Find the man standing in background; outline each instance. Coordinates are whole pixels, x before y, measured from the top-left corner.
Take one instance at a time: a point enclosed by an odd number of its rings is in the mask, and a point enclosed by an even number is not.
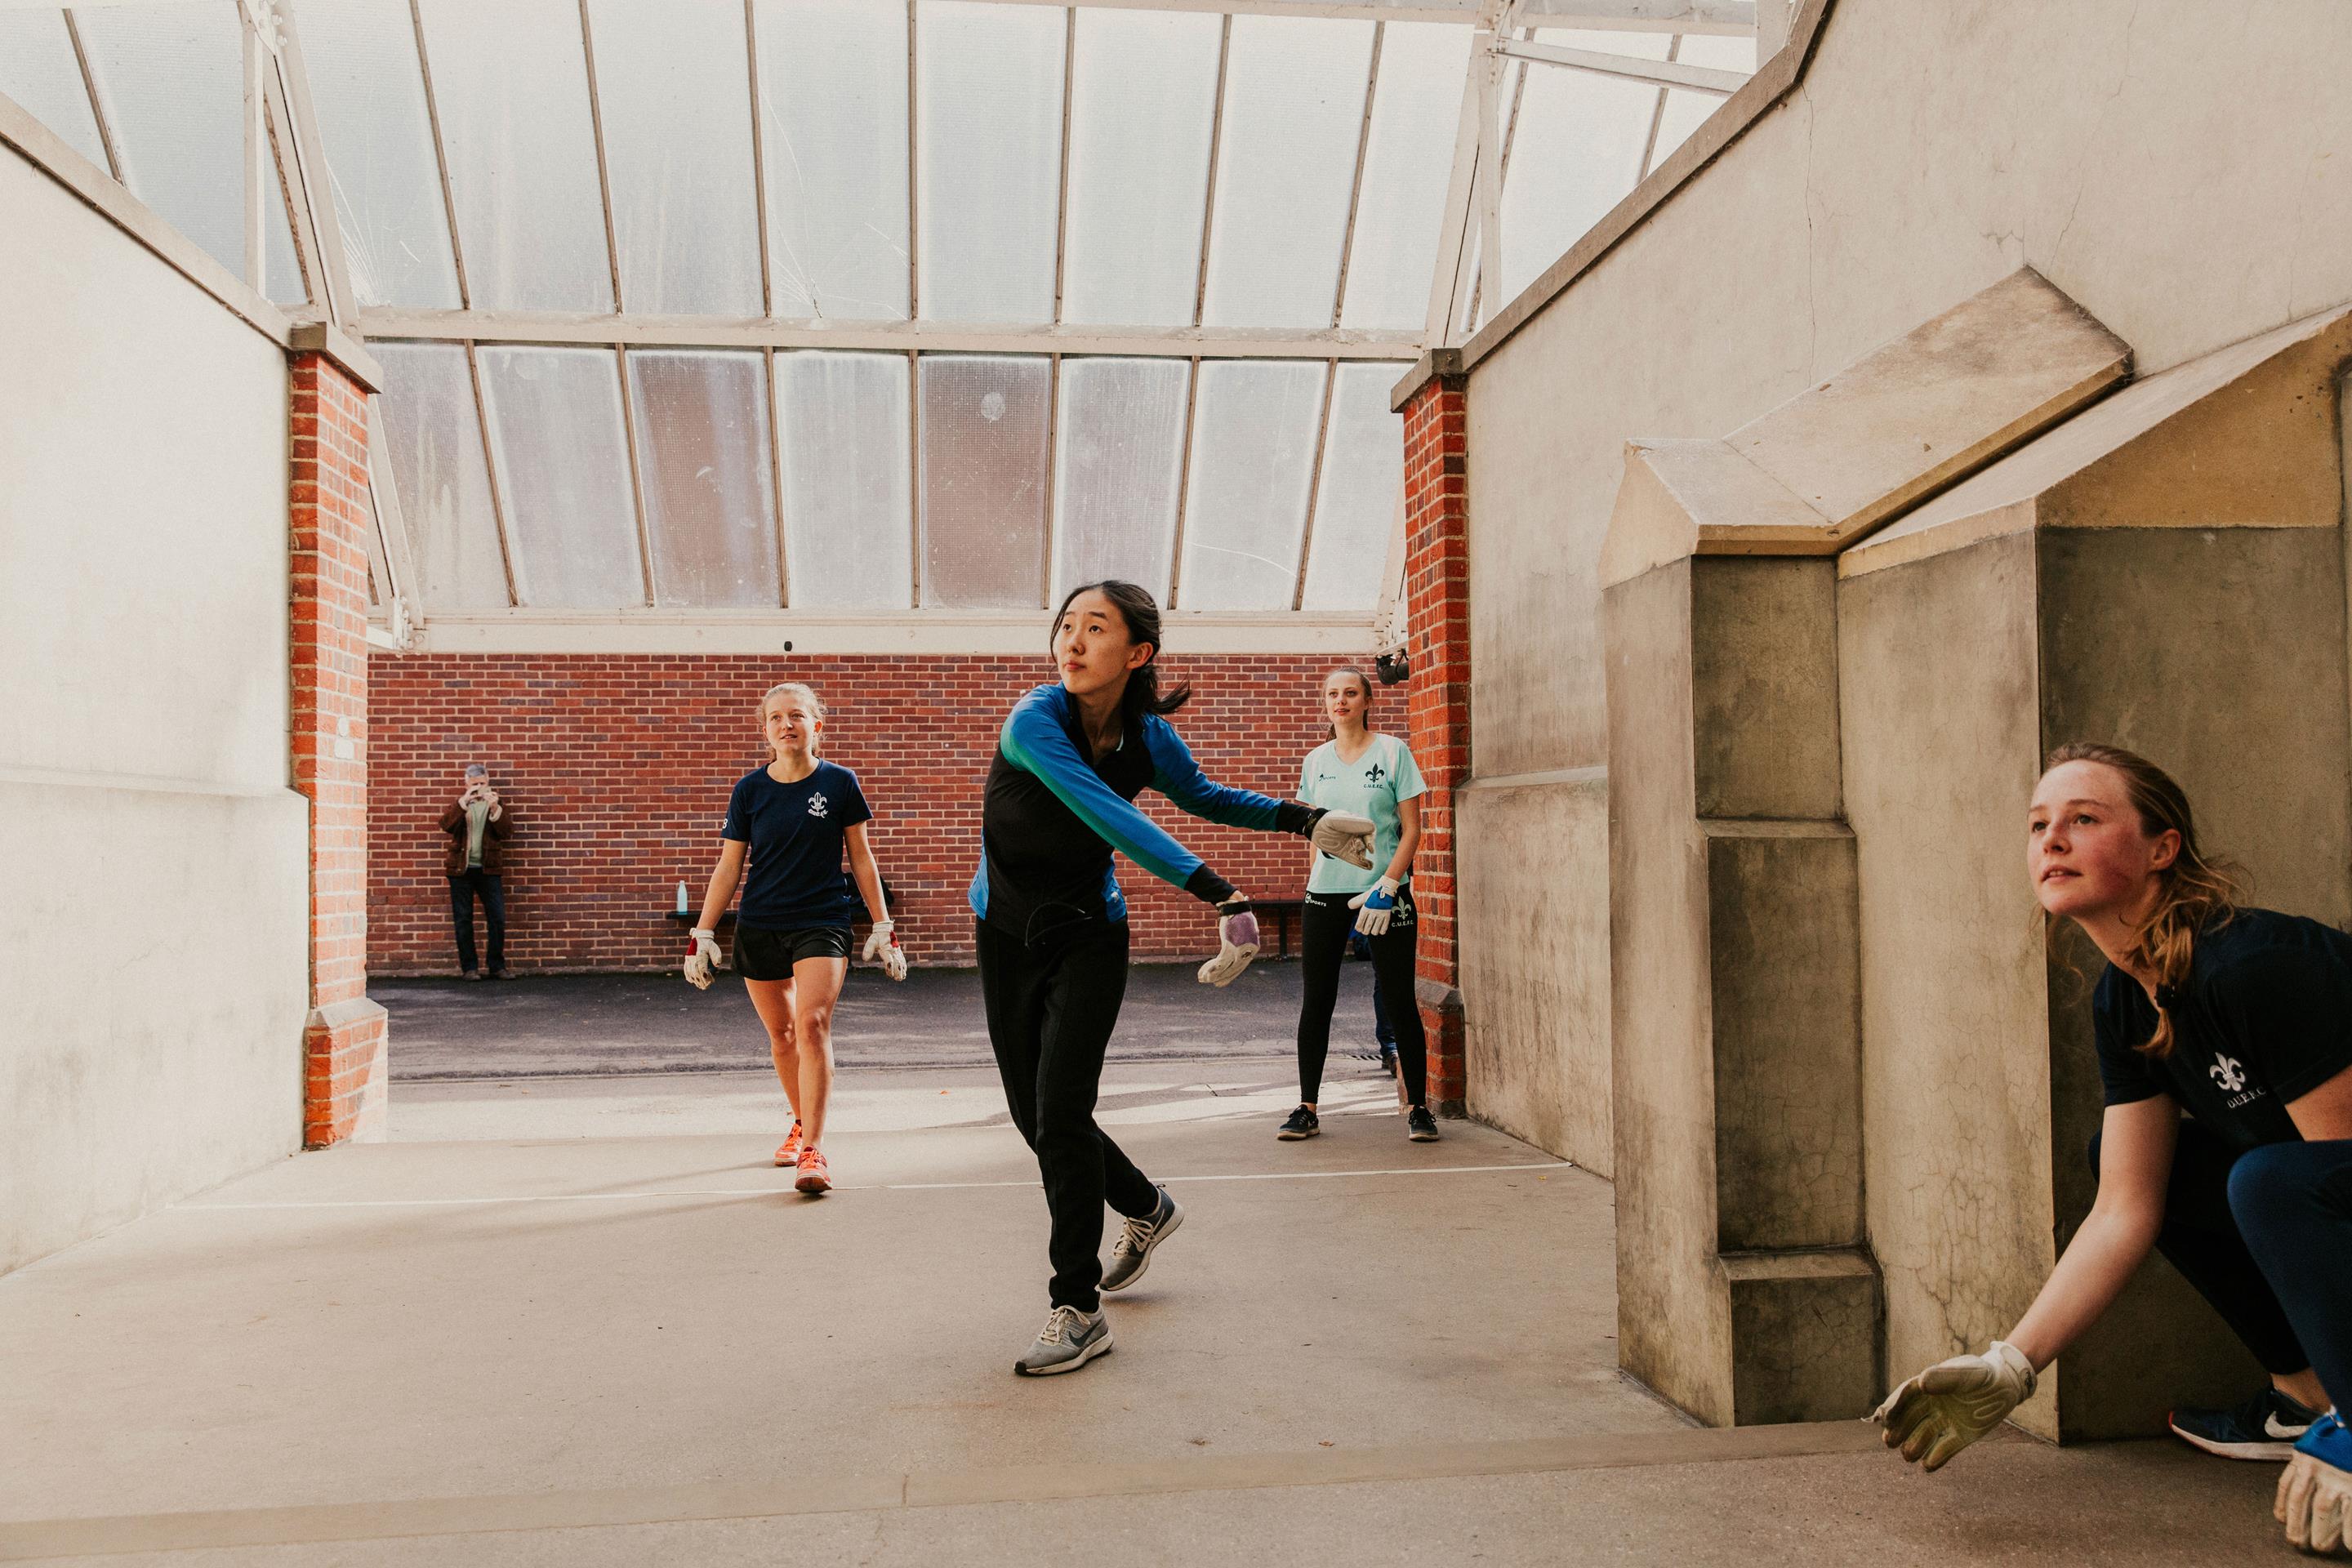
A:
[[[470,980],[514,978],[504,959],[505,914],[501,874],[504,845],[513,823],[480,763],[467,765],[463,791],[441,815],[439,826],[452,840],[444,859],[450,888],[452,912],[462,977]],[[473,928],[473,903],[478,894],[488,925],[488,971],[478,968]]]

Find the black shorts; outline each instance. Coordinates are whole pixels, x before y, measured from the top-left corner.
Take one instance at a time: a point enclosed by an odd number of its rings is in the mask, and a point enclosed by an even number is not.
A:
[[[793,965],[804,959],[849,957],[852,932],[847,927],[818,926],[782,931],[737,926],[732,965],[743,979],[768,982],[788,981],[793,977]]]

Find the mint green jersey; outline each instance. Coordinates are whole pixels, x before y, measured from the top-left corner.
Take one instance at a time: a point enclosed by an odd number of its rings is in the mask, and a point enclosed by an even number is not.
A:
[[[1370,817],[1376,826],[1372,868],[1363,870],[1324,854],[1316,856],[1307,889],[1315,893],[1356,892],[1372,887],[1385,872],[1397,849],[1401,835],[1399,805],[1423,794],[1425,786],[1410,751],[1400,738],[1374,731],[1365,751],[1352,763],[1341,760],[1336,742],[1328,742],[1308,753],[1302,765],[1298,797],[1311,805]]]

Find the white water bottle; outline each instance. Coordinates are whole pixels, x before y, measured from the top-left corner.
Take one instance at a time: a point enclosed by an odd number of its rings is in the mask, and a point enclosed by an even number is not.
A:
[[[681,879],[677,885],[677,892],[676,911],[678,915],[686,915],[689,913],[688,892],[687,883]]]

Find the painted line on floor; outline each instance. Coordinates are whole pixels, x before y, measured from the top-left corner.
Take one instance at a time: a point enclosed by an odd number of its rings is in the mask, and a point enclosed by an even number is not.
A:
[[[261,1547],[479,1533],[635,1525],[1266,1489],[1430,1480],[1861,1454],[1883,1451],[1878,1430],[1864,1421],[1597,1435],[1464,1444],[1322,1449],[1122,1463],[1025,1466],[830,1479],[810,1478],[489,1496],[435,1498],[0,1522],[0,1561],[163,1551]]]
[[[508,1204],[592,1202],[799,1195],[781,1183],[772,1186],[417,1198],[272,1201],[240,1203],[191,1203],[175,1205],[163,1213],[259,1211],[494,1205]],[[1164,1184],[1252,1182],[1575,1170],[1572,1161],[1444,1167],[1422,1167],[1182,1175],[1158,1178]],[[918,1192],[1040,1187],[1037,1180],[855,1184],[836,1184],[833,1192]]]

